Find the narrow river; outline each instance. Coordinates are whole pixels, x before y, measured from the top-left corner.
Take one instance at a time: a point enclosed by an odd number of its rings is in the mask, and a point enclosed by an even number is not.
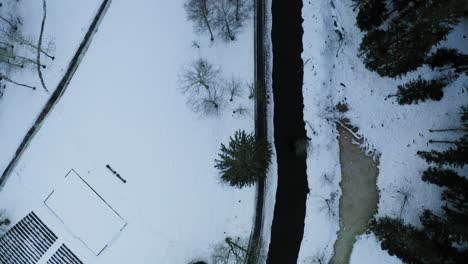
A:
[[[267,263],[296,263],[301,243],[303,237],[306,200],[308,191],[306,168],[306,153],[297,153],[295,146],[306,138],[305,126],[303,116],[303,96],[302,92],[303,78],[303,62],[301,56],[303,50],[302,41],[303,32],[302,23],[302,0],[272,0],[272,36],[273,62],[272,83],[274,102],[274,137],[277,156],[278,172],[278,184],[276,198]]]

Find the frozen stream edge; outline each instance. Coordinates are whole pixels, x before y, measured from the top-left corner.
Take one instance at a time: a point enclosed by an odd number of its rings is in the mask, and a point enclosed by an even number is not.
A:
[[[350,258],[354,244],[358,236],[362,234],[366,231],[369,221],[373,216],[377,210],[378,196],[378,192],[376,184],[379,163],[378,158],[366,154],[364,150],[359,146],[363,143],[361,139],[357,139],[351,131],[340,122],[336,125],[339,135],[340,161],[342,178],[340,185],[342,192],[339,208],[340,216],[340,229],[338,232],[338,237],[334,245],[334,254],[330,262],[332,264],[340,264],[349,263]]]

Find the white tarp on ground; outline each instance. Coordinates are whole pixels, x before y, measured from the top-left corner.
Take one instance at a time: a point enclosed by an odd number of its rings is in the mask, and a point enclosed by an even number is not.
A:
[[[125,227],[126,223],[110,205],[97,193],[77,174],[72,170],[66,176],[63,181],[51,194],[44,202],[50,209],[64,224],[71,232],[75,236],[83,242],[94,254],[99,255],[105,248],[118,234]]]

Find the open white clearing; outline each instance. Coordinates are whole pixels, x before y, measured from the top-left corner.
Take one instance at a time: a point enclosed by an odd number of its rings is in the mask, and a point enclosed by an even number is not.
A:
[[[247,86],[242,92],[242,97],[225,103],[220,117],[204,118],[194,113],[186,104],[186,98],[180,91],[178,82],[181,72],[199,57],[205,58],[217,67],[222,67],[222,78],[240,78],[243,84],[253,80],[253,27],[250,20],[234,42],[225,43],[218,37],[211,43],[208,35],[195,35],[192,23],[187,20],[183,5],[186,0],[148,0],[130,1],[114,0],[66,92],[48,117],[28,147],[0,194],[0,206],[14,224],[28,212],[34,211],[84,263],[188,263],[194,259],[208,261],[215,245],[223,241],[227,236],[249,238],[254,208],[254,188],[236,189],[222,184],[214,163],[221,143],[226,143],[236,130],[243,129],[250,133],[253,129],[253,101],[248,99],[249,92]],[[62,223],[43,203],[53,190],[59,190],[64,177],[72,168],[124,218],[128,225],[98,257],[77,238],[84,240],[91,238],[69,219]],[[62,12],[60,2],[49,1],[48,5],[51,16],[46,25],[59,24],[64,20],[69,24],[77,23],[85,30],[90,24],[65,15],[59,19],[51,15]],[[18,125],[10,124],[19,136],[10,137],[0,130],[0,145],[9,140],[13,142],[4,155],[3,164],[13,155],[15,146],[26,130]],[[1,109],[8,108],[13,114],[19,107],[13,95],[32,91],[9,89],[2,100]],[[78,221],[91,221],[90,233],[100,224],[94,222],[94,212],[85,212]],[[69,200],[70,210],[86,210],[78,197]],[[75,10],[88,18],[102,1],[96,1],[94,6]],[[108,163],[128,182],[124,183],[106,168]],[[67,29],[54,32],[54,37],[71,41],[65,34]],[[237,107],[247,108],[247,114],[241,116],[232,114]],[[85,243],[95,252],[104,242]],[[33,118],[40,108],[31,108],[28,112]],[[81,1],[66,1],[70,5],[79,6]],[[39,92],[30,95],[32,101],[38,98]],[[22,126],[28,127],[31,122],[22,120]],[[67,41],[56,42],[58,49]],[[46,77],[53,73],[43,71]],[[195,49],[194,40],[200,47]],[[62,74],[58,70],[53,76]],[[66,213],[61,206],[60,213]]]
[[[99,255],[118,234],[124,228],[126,224],[123,218],[119,216],[117,212],[86,183],[76,172],[72,170],[65,177],[61,185],[56,188],[44,202],[49,209],[64,223],[67,228],[91,250],[93,251],[95,255]]]

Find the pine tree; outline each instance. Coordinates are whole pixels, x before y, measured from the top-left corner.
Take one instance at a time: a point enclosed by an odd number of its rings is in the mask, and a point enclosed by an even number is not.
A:
[[[436,101],[441,100],[444,94],[442,89],[448,84],[444,81],[439,79],[431,80],[426,80],[419,78],[398,86],[398,92],[394,95],[397,99],[397,102],[402,105],[423,102],[429,99]]]
[[[437,253],[437,249],[436,245],[427,239],[424,232],[411,225],[405,225],[401,220],[388,217],[384,217],[370,222],[370,229],[376,236],[380,240],[382,249],[387,250],[390,255],[395,255],[406,263],[443,263]]]
[[[369,70],[375,71],[383,76],[395,77],[416,69],[425,61],[426,55],[434,45],[443,40],[464,15],[463,10],[464,0],[446,0],[444,1],[411,1],[407,3],[393,20],[389,22],[387,29],[375,29],[368,32],[363,39],[360,47],[359,54],[363,59],[366,66]]]
[[[440,166],[447,165],[462,168],[468,163],[468,134],[467,130],[461,129],[459,130],[465,132],[461,138],[453,142],[454,146],[445,151],[418,151],[417,154],[428,162],[434,163]],[[429,168],[423,175],[423,180],[429,181],[440,186],[447,187],[458,188],[454,185],[461,186],[465,186],[462,180],[453,170],[436,168]],[[461,126],[467,129],[468,125],[468,107],[465,106],[461,108],[460,116]],[[441,175],[441,179],[437,180],[435,175]],[[452,181],[452,185],[448,184]]]
[[[450,243],[468,243],[468,228],[466,228],[465,223],[468,223],[468,181],[465,177],[458,175],[458,173],[450,169],[430,167],[423,173],[422,178],[424,181],[438,186],[444,188],[441,195],[441,199],[446,203],[443,207],[445,214],[445,219],[437,221],[444,222],[447,226],[447,233],[450,233]]]
[[[434,163],[438,165],[443,165],[447,164],[456,167],[462,167],[468,163],[468,140],[467,142],[468,137],[465,135],[462,139],[457,141],[455,144],[455,148],[452,147],[445,151],[437,151],[433,150],[428,152],[429,151],[418,151],[417,154],[428,162]]]
[[[454,170],[445,168],[437,167],[430,167],[425,171],[423,172],[422,176],[422,180],[439,186],[440,187],[454,188],[458,189],[462,189],[466,188],[466,191],[468,191],[468,182],[456,172]]]
[[[357,1],[355,0],[356,6],[360,8],[356,19],[358,27],[363,31],[368,31],[381,25],[388,17],[388,13],[386,8],[385,1],[381,0],[369,0],[361,1],[363,0]]]
[[[460,224],[454,225],[450,220],[443,216],[438,216],[426,209],[420,217],[421,224],[423,225],[423,231],[428,241],[435,245],[435,252],[441,259],[440,263],[463,263],[463,261],[468,255],[468,249],[457,249],[455,244],[464,241],[459,239],[458,238],[462,235],[459,228],[463,227],[466,237],[466,228]]]
[[[461,73],[468,74],[468,55],[460,53],[456,49],[444,48],[439,48],[436,52],[432,54],[426,59],[426,63],[431,66],[432,69],[437,68],[445,67],[449,67],[454,69],[456,73]]]
[[[376,236],[380,240],[382,249],[387,250],[390,255],[395,255],[406,263],[423,264],[428,264],[463,263],[463,261],[468,255],[468,250],[465,249],[459,250],[451,243],[454,239],[452,232],[456,230],[449,225],[446,219],[439,217],[427,210],[419,217],[424,228],[420,229],[408,224],[404,224],[400,219],[395,219],[388,217],[384,217],[371,221],[370,225],[370,229]]]
[[[266,172],[267,172],[271,157],[271,147],[267,141],[256,139],[253,134],[248,134],[244,131],[238,130],[233,137],[231,137],[228,147],[221,143],[221,152],[218,159],[215,160],[215,167],[220,171],[222,180],[233,186],[240,188],[253,185],[258,179],[266,177]]]
[[[429,161],[437,163],[439,167],[429,167],[422,175],[423,181],[436,185],[442,188],[441,200],[445,203],[442,207],[443,214],[437,215],[428,210],[424,211],[420,218],[422,229],[418,229],[410,225],[406,225],[400,220],[385,217],[372,221],[370,228],[381,242],[382,248],[388,250],[391,255],[396,255],[405,262],[410,263],[465,263],[468,258],[468,249],[466,245],[468,241],[468,230],[467,226],[468,220],[468,182],[467,175],[459,175],[457,171],[446,167],[455,166],[462,167],[468,164],[466,152],[466,138],[468,133],[465,132],[463,138],[457,141],[456,147],[444,152],[423,152],[417,153]],[[467,108],[463,106],[461,116],[462,125],[466,127]],[[459,153],[463,150],[465,155]],[[460,154],[454,155],[453,151]]]

